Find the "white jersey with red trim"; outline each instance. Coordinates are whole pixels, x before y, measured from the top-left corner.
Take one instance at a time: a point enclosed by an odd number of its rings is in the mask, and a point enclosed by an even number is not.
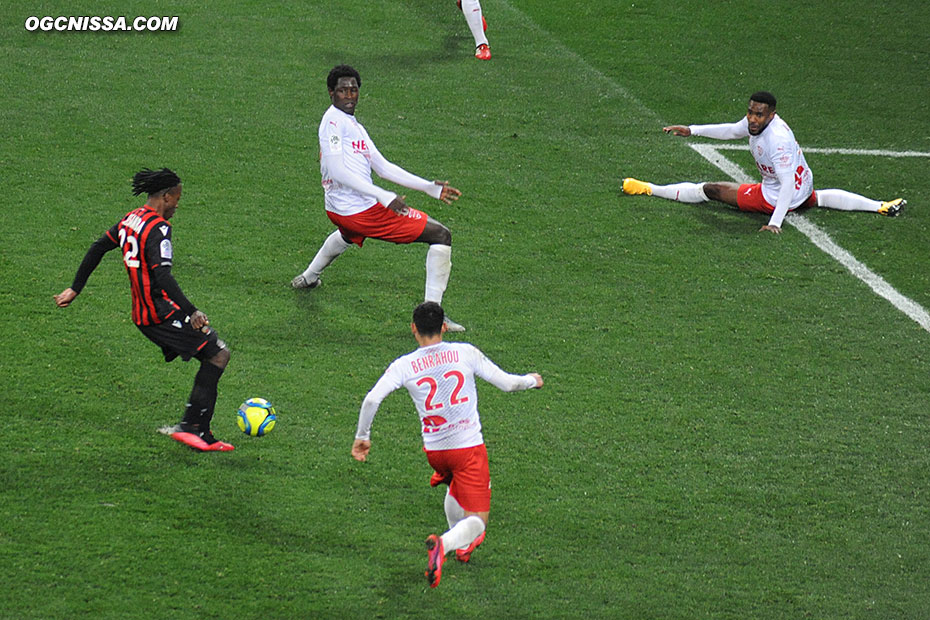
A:
[[[750,135],[746,116],[736,123],[708,125],[689,125],[692,135],[721,139],[734,139],[749,137],[749,144],[752,155],[762,176],[762,192],[765,199],[771,206],[776,206],[782,186],[780,176],[793,182],[793,190],[790,200],[789,209],[795,208],[807,200],[813,191],[813,182],[812,173],[792,130],[776,113],[768,126],[757,136]]]
[[[391,393],[402,386],[407,389],[416,406],[421,422],[424,445],[427,450],[446,450],[471,447],[483,444],[478,408],[475,376],[480,377],[504,391],[524,390],[536,387],[536,379],[530,375],[517,375],[506,373],[491,361],[478,349],[471,344],[458,342],[442,342],[421,348],[395,359],[365,398],[360,413],[356,439],[369,440],[372,420],[381,402]]]
[[[378,203],[388,207],[398,195],[374,184],[371,176],[372,170],[381,178],[414,190],[421,191],[436,199],[441,199],[443,186],[413,174],[387,160],[378,150],[365,129],[353,115],[344,112],[331,105],[324,115],[318,131],[322,182],[325,194],[325,209],[341,216],[351,216],[363,212]]]
[[[378,190],[385,191],[373,184],[371,174],[371,152],[376,149],[365,128],[353,116],[342,111],[331,105],[323,116],[318,132],[320,147],[320,157],[322,184],[325,194],[325,210],[345,216],[357,214],[371,207],[379,201],[379,197],[374,193],[362,193],[334,179],[327,165],[327,158],[332,155],[340,158],[346,172],[371,186],[373,191]]]

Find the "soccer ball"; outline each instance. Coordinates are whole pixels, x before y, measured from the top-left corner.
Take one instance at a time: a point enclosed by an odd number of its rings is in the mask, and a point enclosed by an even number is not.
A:
[[[272,403],[262,398],[250,398],[243,403],[239,408],[237,414],[237,423],[240,429],[246,434],[252,436],[262,436],[271,431],[276,423],[276,412]]]

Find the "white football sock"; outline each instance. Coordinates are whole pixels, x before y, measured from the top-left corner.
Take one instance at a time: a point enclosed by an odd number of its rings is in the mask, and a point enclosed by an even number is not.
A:
[[[489,44],[484,32],[482,16],[482,11],[479,0],[462,0],[461,4],[463,13],[474,38],[476,48],[482,44]]]
[[[310,282],[316,280],[325,268],[330,264],[347,249],[351,246],[351,243],[347,243],[338,229],[328,236],[307,268],[302,275]]]
[[[479,517],[475,515],[471,515],[461,520],[441,537],[444,548],[447,552],[457,549],[464,549],[474,541],[485,529],[484,521]]]
[[[881,206],[882,202],[864,197],[844,190],[836,189],[816,190],[818,206],[833,209],[847,211],[862,211],[877,212]]]
[[[661,185],[649,184],[652,190],[652,195],[655,196],[685,203],[697,203],[709,201],[703,190],[703,183],[690,183],[686,182],[668,185]]]
[[[451,528],[460,521],[465,518],[465,511],[454,497],[449,493],[448,486],[444,503],[444,507],[449,527]]]
[[[433,301],[440,304],[451,273],[451,245],[431,244],[426,257],[426,274],[425,301]]]

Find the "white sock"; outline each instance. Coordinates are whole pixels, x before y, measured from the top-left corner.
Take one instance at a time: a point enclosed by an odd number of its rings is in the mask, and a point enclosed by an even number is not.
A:
[[[465,511],[454,497],[449,493],[448,486],[444,503],[444,507],[449,527],[451,528],[460,521],[465,518]]]
[[[668,185],[661,185],[649,184],[652,189],[652,195],[655,196],[685,203],[697,203],[709,201],[703,190],[703,183],[690,183],[686,182]]]
[[[310,283],[318,278],[324,269],[347,249],[351,246],[351,243],[346,243],[338,229],[328,236],[307,268],[302,274]]]
[[[883,202],[874,200],[844,190],[836,189],[816,190],[818,206],[845,211],[862,211],[877,212]]]
[[[441,537],[444,548],[447,552],[457,549],[464,549],[474,541],[485,529],[484,521],[479,517],[475,515],[471,515],[461,520],[445,533]]]
[[[451,268],[451,246],[438,244],[431,244],[429,248],[426,259],[426,274],[425,301],[433,301],[440,304],[450,276]]]
[[[463,13],[474,38],[476,48],[482,44],[489,44],[484,31],[482,17],[482,11],[479,0],[462,0],[461,4]]]

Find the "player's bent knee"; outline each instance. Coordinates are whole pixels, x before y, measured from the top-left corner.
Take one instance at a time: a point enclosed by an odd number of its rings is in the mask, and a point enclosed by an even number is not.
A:
[[[722,186],[718,184],[712,183],[705,183],[703,186],[703,191],[708,199],[713,200],[720,201],[722,196]]]
[[[217,367],[221,369],[225,369],[230,359],[231,355],[228,349],[223,348],[216,354],[207,361]]]
[[[431,219],[418,240],[432,245],[434,244],[451,246],[452,242],[452,238],[451,231],[442,224]]]

